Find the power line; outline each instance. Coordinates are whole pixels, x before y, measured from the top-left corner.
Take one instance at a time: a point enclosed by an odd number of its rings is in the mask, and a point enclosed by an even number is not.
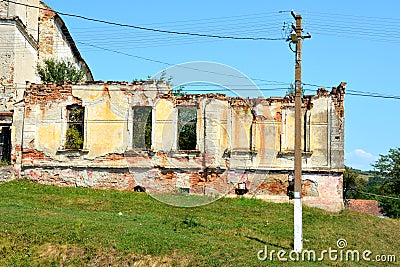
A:
[[[193,25],[195,24],[190,22],[201,22],[202,25],[207,24],[212,24],[214,25],[216,21],[232,21],[237,23],[238,22],[238,18],[240,18],[240,20],[246,20],[246,17],[250,17],[250,19],[254,19],[255,18],[260,17],[264,19],[268,14],[268,17],[279,17],[281,16],[281,12],[277,11],[279,12],[273,11],[275,12],[268,12],[256,13],[248,14],[236,15],[219,17],[215,17],[199,19],[183,20],[158,23],[149,23],[144,25],[163,25],[168,24]]]
[[[218,88],[210,89],[209,86],[203,86],[206,88],[201,89],[187,88],[192,86],[190,85],[183,85],[184,87],[182,90],[186,93],[202,94],[204,92],[210,92],[217,93],[242,91],[246,92],[269,91],[286,91],[290,89],[283,87],[267,88],[260,88],[252,89],[240,87],[238,88]],[[346,93],[346,95],[358,96],[376,98],[389,99],[400,100],[400,96],[386,96],[366,94],[362,94]],[[73,91],[86,91],[89,89],[80,88],[82,89],[73,89]],[[154,89],[146,89],[145,91],[151,92],[152,91],[158,92],[160,90]],[[21,90],[25,90],[27,87],[12,88],[12,89]],[[90,89],[90,91],[103,91],[103,89]],[[172,92],[173,91],[180,86],[175,86],[171,87]],[[121,91],[118,89],[108,89],[108,91]],[[316,91],[309,89],[305,89],[305,91]]]
[[[289,87],[258,87],[254,89],[251,89],[240,84],[219,85],[211,84],[213,85],[189,84],[184,84],[182,90],[185,92],[195,92],[200,95],[203,92],[213,92],[217,93],[222,92],[228,92],[243,91],[247,92],[266,91],[286,91],[290,89]],[[350,92],[346,92],[345,95],[357,96],[366,97],[376,98],[389,99],[400,100],[400,96],[396,96],[382,95],[375,93],[371,92],[367,93],[350,93],[354,91],[357,92],[363,92],[356,90],[345,90]],[[18,87],[9,87],[0,84],[2,86],[6,89],[24,90],[27,88],[22,86]],[[171,86],[172,91],[176,90],[181,85]],[[73,89],[74,91],[81,90],[87,91],[88,90],[83,88]],[[307,89],[306,87],[305,91],[315,92],[315,89]],[[89,89],[92,91],[103,91],[103,89]],[[144,91],[158,91],[160,90],[154,89],[147,89]],[[121,91],[118,89],[107,89],[110,91]],[[202,88],[189,88],[191,87],[204,87]],[[261,85],[273,85],[271,84],[258,84]],[[229,86],[234,88],[225,88]],[[210,87],[215,87],[211,90]],[[145,80],[142,82],[146,82]]]
[[[370,193],[356,189],[356,191],[362,194],[372,195],[373,196],[385,198],[391,199],[400,200],[400,198],[389,196],[382,195],[371,193]]]
[[[126,56],[135,57],[143,60],[166,65],[171,66],[175,65],[170,63],[138,56],[123,52],[114,50],[83,42],[77,42],[89,46],[98,49],[116,53],[121,54]],[[387,95],[383,95],[369,92],[358,91],[352,90],[346,90],[347,95],[378,98],[395,99],[397,100],[400,99],[400,96]],[[7,2],[26,6],[45,10],[49,10],[62,15],[71,16],[89,20],[94,21],[98,19],[94,19],[88,18],[78,15],[71,14],[59,12],[53,10],[19,3],[9,0],[2,0]],[[97,21],[100,22],[108,24],[113,25],[128,27],[132,28],[137,27],[132,25],[124,25],[126,24],[119,25],[116,23],[99,20]],[[273,82],[277,84],[284,84],[288,85],[291,84],[286,82],[270,81],[262,79],[249,78],[253,80]],[[222,75],[227,75],[221,73],[212,72],[198,69],[190,68],[199,71],[207,72]],[[314,87],[322,87],[324,86],[314,84],[306,83],[302,84]],[[259,88],[259,90],[270,90],[265,88]],[[233,75],[228,75],[234,77],[240,77]],[[309,88],[305,90],[311,91]],[[184,67],[183,65],[178,67]],[[284,88],[286,90],[290,88]],[[240,90],[245,90],[244,88]]]
[[[320,85],[307,83],[301,83],[304,85],[315,87],[321,88],[326,86],[323,85]]]
[[[350,90],[346,89],[345,95],[358,96],[365,97],[378,98],[387,99],[391,99],[400,100],[400,96],[390,95],[383,95],[376,93],[355,93],[351,92],[354,90]],[[310,91],[314,92],[316,90],[314,89],[305,89],[305,91]]]
[[[359,39],[381,42],[389,42],[398,43],[400,36],[398,33],[398,29],[400,25],[400,18],[381,17],[363,16],[351,14],[352,15],[328,13],[305,12],[310,15],[304,22],[311,31],[323,35],[330,35],[344,38]]]
[[[93,47],[103,50],[123,55],[140,59],[169,66],[173,66],[177,67],[182,68],[198,71],[207,73],[220,75],[225,76],[238,78],[243,79],[250,79],[256,81],[268,82],[272,82],[278,84],[289,85],[290,83],[263,79],[240,76],[229,74],[210,71],[186,66],[178,65],[158,60],[148,58],[131,54],[115,50],[86,43],[77,41],[77,43],[78,43]]]
[[[400,96],[391,96],[375,95],[368,94],[352,93],[345,93],[348,95],[358,96],[367,97],[378,98],[389,99],[393,99],[400,100]]]
[[[391,97],[396,98],[400,97],[400,96],[393,95],[389,95],[380,93],[372,92],[357,90],[348,89],[345,91],[353,93],[367,95],[373,95],[378,96]]]
[[[366,16],[350,14],[346,14],[340,13],[341,14],[336,13],[318,12],[310,11],[312,12],[307,11],[309,12],[303,12],[306,14],[311,14],[315,16],[326,17],[328,16],[335,17],[336,20],[338,16],[339,17],[352,19],[357,18],[357,20],[366,20],[371,21],[371,19],[379,20],[398,21],[400,22],[400,19],[395,17],[384,17],[370,16]]]
[[[225,39],[239,40],[268,41],[285,40],[285,38],[277,38],[255,37],[247,37],[225,36],[217,35],[186,32],[175,31],[171,30],[167,30],[152,28],[120,23],[103,20],[99,19],[91,18],[84,16],[80,15],[61,12],[46,8],[43,8],[27,4],[19,3],[14,1],[8,0],[1,0],[3,1],[20,5],[28,7],[35,8],[43,10],[51,11],[57,14],[72,17],[81,19],[89,21],[101,23],[115,26],[131,28],[148,31],[163,33],[169,34],[182,35],[202,37],[210,38]]]

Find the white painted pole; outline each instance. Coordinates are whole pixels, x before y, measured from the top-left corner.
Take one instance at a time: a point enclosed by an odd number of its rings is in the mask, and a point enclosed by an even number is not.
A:
[[[301,252],[303,248],[302,223],[302,200],[300,196],[295,195],[300,193],[299,192],[295,192],[294,203],[294,251],[299,252]]]

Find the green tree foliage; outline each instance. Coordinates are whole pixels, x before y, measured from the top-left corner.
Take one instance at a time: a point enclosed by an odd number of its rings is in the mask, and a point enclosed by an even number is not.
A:
[[[178,145],[180,150],[195,150],[196,148],[196,125],[194,124],[187,124],[180,127],[179,136],[179,143]]]
[[[71,105],[73,106],[69,106],[68,109],[69,122],[82,122],[84,117],[84,109],[82,106],[76,105]]]
[[[179,97],[184,95],[188,93],[183,91],[184,90],[184,86],[179,86],[178,88],[173,90],[172,93],[173,95]]]
[[[196,116],[197,111],[194,109],[185,109],[181,108],[183,109],[179,109],[178,116],[178,131],[179,137],[178,142],[178,146],[180,150],[195,150],[196,148],[196,128],[197,114]]]
[[[385,180],[385,179],[375,174],[374,174],[370,177],[369,177],[368,181],[366,184],[366,189],[368,193],[377,194],[379,193],[380,188],[382,184]]]
[[[400,147],[390,149],[388,155],[380,155],[380,158],[372,165],[375,169],[379,175],[380,175],[385,179],[380,188],[379,194],[391,197],[393,198],[388,198],[380,197],[379,201],[388,216],[394,218],[400,218],[400,158]]]
[[[68,149],[72,149],[76,150],[77,149],[81,149],[83,144],[83,139],[82,134],[77,128],[75,125],[70,125],[66,133],[67,139],[65,145],[66,148]]]
[[[147,115],[147,119],[145,131],[145,145],[146,149],[150,150],[151,149],[152,125],[152,120],[151,111],[148,117]]]
[[[345,167],[345,171],[343,175],[343,195],[344,199],[356,198],[360,198],[360,194],[359,191],[363,191],[365,187],[365,181],[359,177],[359,174],[354,170],[346,166]]]
[[[152,124],[152,111],[151,107],[135,107],[133,111],[133,148],[140,149],[145,149],[150,150],[151,148]]]
[[[84,112],[84,108],[78,105],[68,106],[68,128],[66,134],[66,140],[65,147],[68,149],[82,149],[84,140],[83,135],[83,126]]]
[[[39,76],[42,82],[48,83],[67,82],[75,82],[83,80],[84,76],[84,71],[77,69],[71,61],[58,60],[52,59],[46,59],[42,65],[38,64],[36,69]]]

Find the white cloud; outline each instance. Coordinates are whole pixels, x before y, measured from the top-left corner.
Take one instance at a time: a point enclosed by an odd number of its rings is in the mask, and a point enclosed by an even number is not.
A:
[[[356,149],[351,153],[355,153],[353,154],[359,157],[367,159],[371,159],[375,157],[370,153],[367,152],[362,149]]]
[[[346,166],[349,166],[357,169],[364,170],[370,170],[373,168],[370,163],[374,163],[377,159],[377,157],[370,153],[360,148],[356,149],[352,151],[347,153],[345,153],[345,162]]]

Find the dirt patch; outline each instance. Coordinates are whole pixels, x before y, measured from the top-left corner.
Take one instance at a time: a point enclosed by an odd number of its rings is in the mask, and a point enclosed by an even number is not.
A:
[[[55,261],[60,263],[60,267],[72,260],[83,257],[85,253],[85,252],[82,248],[76,247],[69,247],[66,245],[62,245],[46,244],[39,248],[39,259],[45,259],[46,261],[50,261],[54,262]]]
[[[125,254],[115,249],[98,250],[94,252],[80,247],[67,245],[44,244],[39,249],[39,263],[56,263],[60,266],[94,266],[98,267],[107,266],[138,266],[136,267],[145,266],[147,267],[152,266],[162,266],[166,267],[173,266],[192,266],[194,263],[193,259],[186,256],[183,256],[175,252],[165,256],[139,255],[131,253],[129,254]]]

